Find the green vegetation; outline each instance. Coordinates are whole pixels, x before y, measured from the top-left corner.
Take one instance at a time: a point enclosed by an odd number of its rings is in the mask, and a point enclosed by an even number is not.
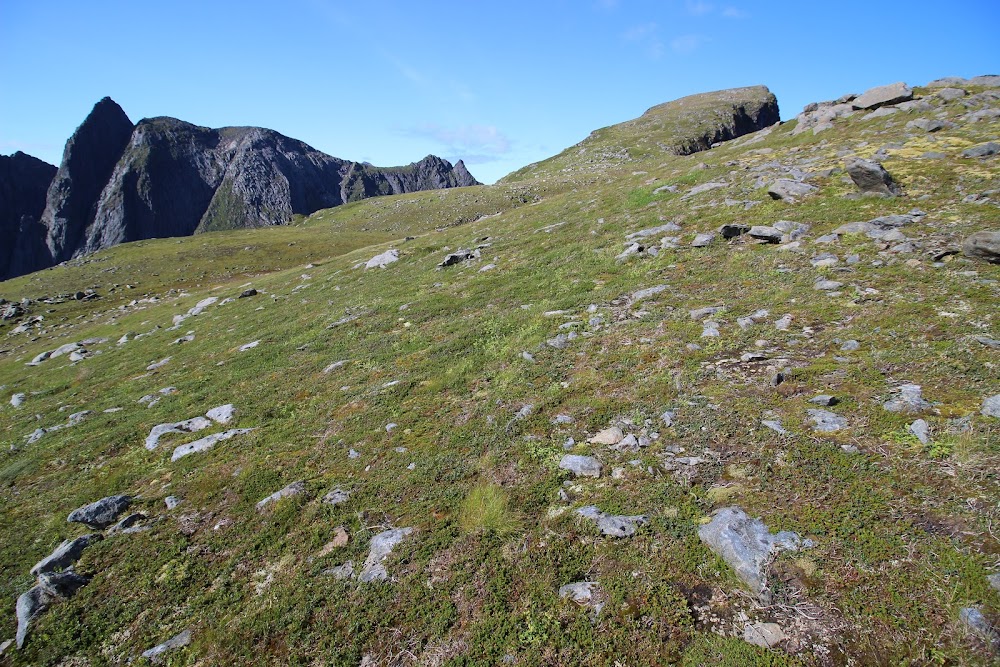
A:
[[[793,124],[686,157],[650,147],[681,143],[699,114],[672,117],[669,104],[645,120],[597,133],[588,146],[626,147],[631,158],[594,165],[572,150],[496,185],[373,199],[316,213],[289,226],[132,243],[0,285],[0,295],[11,301],[95,289],[100,299],[31,304],[29,316],[45,318],[23,334],[0,324],[0,589],[0,640],[15,636],[13,600],[33,585],[30,566],[85,528],[65,521],[69,511],[109,494],[134,494],[148,531],[110,536],[87,549],[76,568],[94,579],[73,598],[55,604],[35,622],[24,649],[2,659],[14,665],[143,664],[140,653],[190,627],[192,645],[167,655],[167,664],[338,665],[470,665],[760,664],[992,664],[989,652],[958,621],[959,608],[975,605],[995,621],[1000,599],[985,577],[998,570],[1000,423],[979,413],[983,397],[998,393],[997,352],[974,337],[1000,337],[997,308],[1000,267],[943,254],[975,230],[1000,228],[1000,208],[962,199],[1000,186],[996,160],[959,160],[962,148],[996,137],[999,121],[959,122],[967,109],[957,100],[934,108],[957,126],[931,135],[903,131],[913,111],[879,119],[843,118],[821,134],[790,135]],[[793,530],[816,543],[807,551],[779,554],[767,573],[774,604],[762,608],[727,564],[698,540],[697,529],[717,508],[735,503],[776,530]],[[172,448],[218,430],[165,436],[154,452],[142,446],[153,425],[189,419],[230,401],[239,411],[230,427],[257,429],[172,463]],[[908,195],[899,199],[854,198],[842,171],[846,153],[870,157],[883,146]],[[772,224],[779,219],[810,224],[800,250],[736,240],[693,250],[691,237],[729,223]],[[923,245],[909,254],[860,234],[824,246],[814,241],[846,223],[917,208],[928,215],[901,230]],[[360,570],[372,537],[391,527],[414,527],[384,563],[392,581],[366,584],[327,573],[350,560]],[[907,430],[913,418],[881,408],[904,381],[922,385],[932,441],[922,446]],[[820,191],[795,203],[772,201],[756,182],[773,178],[770,162],[804,169]],[[671,222],[681,226],[679,247],[615,262],[629,233]],[[650,522],[629,539],[606,538],[573,510],[590,503],[609,513],[648,515]],[[659,436],[637,451],[616,451],[586,440],[613,423]],[[810,397],[833,393],[849,426],[834,434],[812,432]],[[791,638],[771,650],[742,641],[746,622],[777,622]],[[596,455],[605,466],[601,478],[576,478],[557,467],[564,453]],[[89,358],[72,364],[66,355],[26,367],[38,353],[96,336]],[[598,581],[601,610],[558,597],[561,585]],[[689,310],[718,305],[719,338],[705,338]],[[258,512],[257,501],[300,479],[307,490]],[[27,444],[26,436],[84,410],[88,418]],[[209,296],[233,299],[173,326],[173,319]],[[439,269],[446,253],[479,247],[480,259]],[[364,261],[392,247],[401,257],[385,269],[363,270]],[[812,289],[819,276],[845,283],[834,295]],[[721,179],[728,187],[684,198],[691,187]],[[136,401],[167,386],[178,389],[148,408]],[[837,266],[816,269],[809,262],[825,251],[838,255]],[[349,501],[332,506],[321,500],[334,487],[350,492]],[[628,295],[656,284],[667,289],[636,303]],[[744,329],[736,321],[762,309],[769,313]],[[780,419],[786,436],[761,426],[761,419]],[[577,332],[560,350],[545,341]],[[945,152],[945,160],[921,159],[925,149]],[[787,313],[793,324],[782,332],[772,323]],[[7,404],[14,392],[27,395],[20,409]],[[183,499],[175,510],[164,509],[167,495]],[[677,456],[699,457],[697,465],[676,464]],[[259,295],[235,299],[251,285]],[[742,362],[748,351],[767,359]]]

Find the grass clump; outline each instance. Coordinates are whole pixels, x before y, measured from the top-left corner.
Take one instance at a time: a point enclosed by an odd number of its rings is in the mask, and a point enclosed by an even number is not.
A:
[[[507,535],[515,531],[519,524],[519,519],[510,508],[508,495],[502,487],[489,483],[478,485],[471,490],[463,502],[459,515],[459,524],[463,531],[469,533],[486,532],[501,535]]]

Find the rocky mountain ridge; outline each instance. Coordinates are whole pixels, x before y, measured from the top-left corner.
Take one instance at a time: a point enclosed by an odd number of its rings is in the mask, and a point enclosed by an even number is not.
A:
[[[479,184],[460,161],[455,165],[433,155],[406,166],[382,168],[332,157],[294,139],[265,128],[247,127],[204,128],[170,117],[145,118],[134,125],[118,104],[106,97],[97,104],[66,144],[61,165],[47,180],[42,212],[23,212],[15,206],[5,206],[1,232],[10,257],[0,259],[0,279],[14,277],[125,242],[226,229],[264,227],[288,223],[293,217],[373,196]],[[0,174],[0,187],[12,197],[28,200],[44,178],[38,175],[32,185],[4,172]]]

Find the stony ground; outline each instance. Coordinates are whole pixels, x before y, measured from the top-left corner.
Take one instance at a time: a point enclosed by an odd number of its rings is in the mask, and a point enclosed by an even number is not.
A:
[[[849,99],[808,109],[797,120],[687,156],[622,149],[615,160],[541,163],[502,185],[384,198],[322,212],[293,227],[132,244],[0,285],[7,316],[0,330],[0,441],[0,642],[15,638],[20,595],[23,648],[6,645],[0,659],[13,665],[216,664],[308,665],[995,664],[1000,620],[999,406],[1000,266],[961,254],[963,240],[977,232],[1000,229],[1000,158],[979,147],[1000,138],[1000,88],[983,79],[937,83],[882,105],[853,111]],[[852,177],[884,195],[862,193]]]

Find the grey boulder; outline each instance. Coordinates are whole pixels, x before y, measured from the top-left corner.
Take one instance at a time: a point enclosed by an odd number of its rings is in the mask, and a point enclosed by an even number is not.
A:
[[[809,547],[813,544],[808,540],[803,541],[795,532],[785,531],[773,534],[761,520],[749,517],[740,507],[730,506],[719,510],[710,522],[701,526],[698,531],[699,538],[715,553],[721,557],[762,601],[769,602],[770,592],[766,587],[766,569],[775,554],[783,550],[797,551],[801,547]]]
[[[962,152],[961,156],[965,158],[980,158],[989,157],[1000,152],[1000,144],[993,142],[990,142],[972,147]]]
[[[917,414],[930,409],[932,405],[922,397],[922,390],[920,385],[912,384],[905,384],[900,386],[898,395],[886,402],[883,406],[886,411],[905,414]]]
[[[155,664],[161,664],[164,659],[163,654],[169,651],[174,650],[188,646],[191,642],[191,630],[185,630],[180,633],[160,644],[143,652],[142,657],[146,658]]]
[[[848,427],[848,423],[845,418],[830,411],[819,409],[810,409],[806,412],[814,423],[813,430],[817,432],[835,432]]]
[[[999,394],[986,398],[983,402],[981,412],[982,415],[1000,419],[1000,394]]]
[[[305,485],[304,481],[297,481],[273,493],[260,501],[256,503],[256,510],[262,511],[272,504],[284,498],[300,495],[305,492]]]
[[[572,472],[577,476],[600,477],[602,469],[602,465],[596,458],[589,456],[567,454],[562,457],[558,468]]]
[[[93,528],[104,528],[116,522],[118,518],[131,504],[131,497],[124,495],[116,495],[103,498],[95,502],[79,508],[70,513],[67,518],[68,522],[82,523]]]
[[[365,265],[365,269],[378,268],[384,268],[390,264],[399,260],[399,250],[391,249],[371,258]]]
[[[962,250],[967,257],[984,260],[990,263],[1000,264],[1000,231],[981,231],[973,234],[968,237],[963,241]]]
[[[875,109],[883,106],[907,101],[913,99],[913,90],[904,83],[900,82],[870,89],[851,101],[851,105],[856,109]]]
[[[846,169],[851,179],[860,190],[865,193],[879,194],[887,196],[894,196],[900,194],[900,189],[891,176],[880,163],[868,160],[857,159],[847,162]]]
[[[776,244],[781,242],[783,235],[783,231],[771,226],[758,225],[750,228],[748,234],[753,238],[767,243]]]
[[[770,185],[766,193],[773,199],[794,202],[799,198],[815,192],[817,188],[806,183],[787,179],[779,179]]]

